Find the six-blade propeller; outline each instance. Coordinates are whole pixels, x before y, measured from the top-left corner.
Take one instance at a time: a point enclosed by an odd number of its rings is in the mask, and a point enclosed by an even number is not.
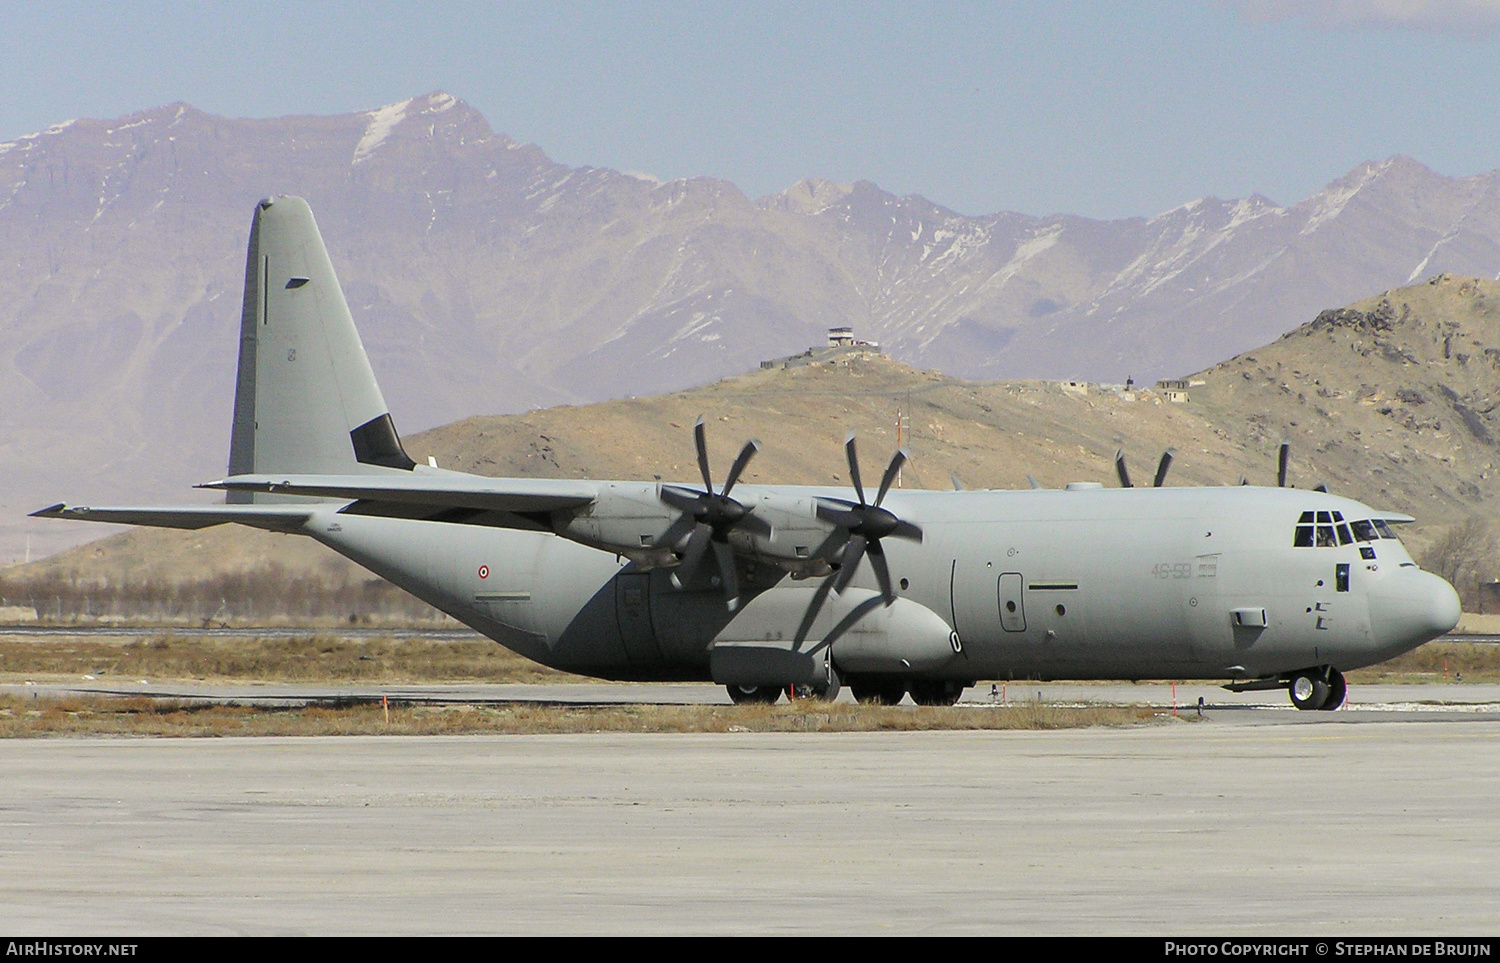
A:
[[[729,532],[737,528],[765,536],[772,534],[770,524],[752,514],[753,510],[731,497],[730,493],[750,460],[760,448],[759,442],[751,440],[744,445],[732,465],[722,490],[716,493],[712,482],[707,453],[704,421],[701,415],[693,425],[698,463],[704,483],[703,492],[666,484],[660,488],[660,499],[683,513],[682,522],[691,521],[691,529],[678,572],[673,572],[672,581],[679,588],[695,579],[707,550],[712,546],[718,566],[722,586],[731,611],[739,605],[739,582],[733,550],[728,541]],[[669,532],[669,541],[676,542],[682,535]]]
[[[898,517],[881,506],[908,455],[904,450],[897,450],[886,470],[873,503],[867,502],[860,474],[854,432],[846,436],[845,449],[857,502],[821,497],[817,501],[817,515],[836,526],[836,531],[822,551],[831,561],[837,558],[840,563],[839,571],[832,576],[834,590],[842,593],[853,578],[862,560],[868,555],[886,605],[895,600],[895,595],[881,540],[890,536],[920,542],[924,535],[919,527]]]

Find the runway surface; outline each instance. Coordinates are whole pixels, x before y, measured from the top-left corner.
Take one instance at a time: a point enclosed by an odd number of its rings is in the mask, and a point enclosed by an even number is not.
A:
[[[1456,719],[1486,714],[1500,720],[1500,684],[1444,683],[1405,685],[1351,685],[1345,706],[1333,713],[1296,711],[1283,690],[1231,693],[1212,683],[1081,684],[1032,682],[972,687],[965,692],[960,705],[981,706],[1030,701],[1067,705],[1098,703],[1175,707],[1183,714],[1199,715],[1198,702],[1203,699],[1202,716],[1225,723],[1256,724],[1271,722],[1310,724],[1332,718],[1395,721],[1415,716]],[[532,703],[558,705],[662,704],[667,705],[729,705],[725,687],[711,684],[469,684],[379,685],[271,683],[160,683],[147,680],[95,679],[66,682],[0,684],[0,694],[24,697],[56,698],[81,695],[144,696],[164,699],[273,706],[390,701],[395,704],[483,704]],[[840,703],[854,702],[847,689],[837,698]]]
[[[1317,725],[1225,725],[1213,720],[1120,730],[866,734],[583,735],[419,738],[41,739],[0,742],[0,920],[26,934],[706,933],[711,934],[1492,934],[1500,929],[1500,819],[1500,717],[1475,714],[1457,722],[1416,715],[1382,725],[1356,720],[1361,713],[1250,712],[1241,715],[1318,717]]]

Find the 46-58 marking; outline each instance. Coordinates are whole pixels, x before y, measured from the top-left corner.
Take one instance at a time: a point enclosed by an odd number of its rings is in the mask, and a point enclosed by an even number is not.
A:
[[[1192,567],[1190,563],[1158,563],[1152,567],[1151,572],[1154,577],[1162,580],[1171,579],[1187,579],[1192,577]]]

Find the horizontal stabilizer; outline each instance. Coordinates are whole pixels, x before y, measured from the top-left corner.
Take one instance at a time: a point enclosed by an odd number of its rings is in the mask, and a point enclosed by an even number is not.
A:
[[[237,505],[171,506],[114,506],[106,507],[70,506],[60,503],[31,513],[31,517],[50,518],[193,530],[229,523],[238,523],[251,527],[274,531],[291,531],[301,528],[316,509],[311,505]]]
[[[595,501],[598,489],[595,483],[548,479],[498,479],[450,473],[421,473],[396,477],[316,475],[240,475],[198,486],[229,491],[282,494],[431,507],[435,509],[457,508],[518,513],[542,512],[587,506]]]

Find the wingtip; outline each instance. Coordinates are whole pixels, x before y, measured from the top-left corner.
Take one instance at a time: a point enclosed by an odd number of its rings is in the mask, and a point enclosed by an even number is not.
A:
[[[62,517],[67,508],[67,504],[60,502],[30,513],[28,517]]]

